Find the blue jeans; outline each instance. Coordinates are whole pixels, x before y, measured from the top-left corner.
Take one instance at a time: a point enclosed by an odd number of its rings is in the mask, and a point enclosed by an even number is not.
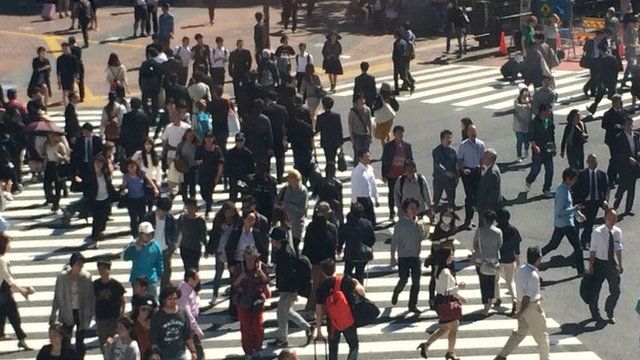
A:
[[[447,3],[433,3],[433,1],[431,5],[433,10],[436,23],[436,30],[441,33],[445,33],[445,27],[447,19]]]
[[[528,151],[530,146],[529,139],[529,134],[523,132],[517,131],[515,132],[516,140],[516,146],[517,156],[518,158],[522,157],[522,150],[524,146],[524,150]]]
[[[553,177],[554,168],[553,165],[553,155],[545,150],[541,150],[541,153],[537,154],[534,153],[532,157],[532,163],[530,172],[526,178],[526,182],[529,184],[533,183],[540,172],[543,165],[545,169],[545,175],[544,182],[542,190],[544,192],[550,190]]]
[[[219,254],[215,254],[215,273],[213,281],[213,296],[217,297],[221,283],[221,279],[225,268],[225,264],[221,259]]]

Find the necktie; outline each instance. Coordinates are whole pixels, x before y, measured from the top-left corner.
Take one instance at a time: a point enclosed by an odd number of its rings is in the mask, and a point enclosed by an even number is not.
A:
[[[591,173],[591,177],[590,196],[591,200],[596,200],[596,180],[595,171],[592,171]]]
[[[614,250],[614,239],[613,232],[611,231],[609,231],[609,235],[608,254],[608,261],[613,264],[615,265]]]

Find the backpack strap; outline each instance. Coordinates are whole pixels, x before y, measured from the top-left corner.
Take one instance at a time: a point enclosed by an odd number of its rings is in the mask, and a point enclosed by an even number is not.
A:
[[[336,292],[341,291],[341,284],[343,277],[342,275],[337,275],[335,278],[335,283],[333,289]]]

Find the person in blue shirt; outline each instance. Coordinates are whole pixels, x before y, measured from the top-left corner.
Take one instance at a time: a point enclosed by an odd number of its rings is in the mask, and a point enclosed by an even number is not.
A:
[[[164,274],[163,253],[161,247],[153,238],[154,229],[151,223],[145,221],[140,224],[138,229],[139,235],[138,239],[127,247],[123,254],[123,260],[133,262],[131,267],[130,280],[132,287],[139,276],[146,276],[149,282],[148,287],[148,294],[154,297],[158,302],[158,286],[161,279]]]
[[[175,18],[173,14],[169,13],[170,7],[169,3],[165,3],[162,7],[162,13],[158,19],[159,25],[158,33],[160,42],[165,49],[170,49],[170,40],[174,37],[175,23]]]
[[[554,229],[551,240],[542,249],[542,253],[543,257],[550,252],[557,249],[563,237],[567,237],[574,250],[574,255],[576,263],[576,268],[579,275],[584,274],[584,260],[576,226],[574,218],[578,217],[580,221],[584,221],[585,217],[580,211],[582,204],[573,204],[571,192],[571,188],[577,181],[577,172],[570,168],[566,168],[562,174],[562,181],[556,189],[554,205]]]

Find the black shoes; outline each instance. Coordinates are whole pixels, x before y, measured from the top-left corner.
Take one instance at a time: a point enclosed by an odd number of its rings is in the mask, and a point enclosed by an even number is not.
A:
[[[396,305],[398,301],[398,298],[399,294],[395,292],[394,292],[392,296],[392,297],[391,301],[392,305]]]

